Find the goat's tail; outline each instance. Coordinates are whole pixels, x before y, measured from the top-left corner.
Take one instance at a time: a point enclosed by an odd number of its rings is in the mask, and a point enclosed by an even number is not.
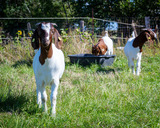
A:
[[[108,36],[108,31],[105,31],[105,36],[109,37]]]
[[[133,38],[135,38],[135,35],[134,30],[131,35],[132,35]]]

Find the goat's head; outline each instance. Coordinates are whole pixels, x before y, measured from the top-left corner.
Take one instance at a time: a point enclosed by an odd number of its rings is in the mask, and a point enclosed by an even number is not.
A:
[[[94,45],[92,47],[92,54],[97,56],[98,54],[99,56],[100,50],[98,46],[98,44]]]
[[[153,43],[154,40],[157,40],[157,36],[156,35],[151,29],[146,29],[148,30],[145,30],[141,33],[144,33],[147,40],[148,41],[152,43]]]
[[[142,52],[142,47],[146,41],[148,41],[152,43],[153,43],[154,40],[158,38],[157,37],[155,33],[150,29],[143,29],[145,30],[141,32],[135,39],[133,43],[133,47],[139,47],[140,48],[140,52]]]
[[[104,39],[100,39],[97,44],[92,46],[92,54],[97,56],[98,55],[104,55],[108,49],[106,45],[103,40]]]
[[[52,23],[48,23],[42,22],[44,23],[37,23],[36,25],[38,26],[37,30],[39,39],[41,43],[41,45],[45,47],[49,46],[49,45],[52,41],[52,36],[54,32],[54,27]]]
[[[39,43],[41,43],[41,46],[45,47],[49,46],[52,42],[52,37],[54,37],[56,47],[59,49],[61,48],[63,41],[62,43],[62,39],[58,31],[56,31],[58,30],[54,28],[54,25],[57,26],[55,23],[51,23],[41,22],[43,23],[38,23],[36,24],[37,28],[34,32],[33,36],[32,37],[32,46],[34,49],[38,49],[39,47]]]

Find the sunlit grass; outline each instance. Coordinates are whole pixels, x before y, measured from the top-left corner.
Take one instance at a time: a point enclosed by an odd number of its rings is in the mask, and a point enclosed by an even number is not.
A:
[[[32,65],[32,61],[34,54],[29,43],[26,46],[17,44],[14,47],[13,44],[4,46],[5,48],[0,47],[0,100],[0,127],[88,127],[142,127],[160,127],[160,106],[160,64],[159,66],[160,58],[160,51],[158,47],[154,49],[149,49],[148,45],[145,46],[143,50],[142,61],[142,70],[140,76],[135,76],[128,71],[127,59],[124,55],[123,51],[116,49],[116,44],[114,49],[116,56],[113,65],[102,69],[100,66],[95,64],[88,67],[83,67],[77,64],[70,64],[67,55],[70,54],[76,54],[82,52],[90,53],[90,45],[88,40],[80,42],[79,38],[74,41],[71,39],[64,43],[64,49],[66,64],[65,71],[59,86],[57,102],[57,113],[56,118],[52,118],[49,113],[47,115],[41,111],[36,104],[36,87]],[[49,94],[51,89],[47,86],[48,98],[48,106],[50,110]],[[154,54],[153,50],[157,51]]]

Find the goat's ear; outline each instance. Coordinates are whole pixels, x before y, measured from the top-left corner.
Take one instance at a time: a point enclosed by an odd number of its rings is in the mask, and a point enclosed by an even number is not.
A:
[[[51,29],[52,34],[54,34],[54,30],[55,28],[53,27],[58,25],[55,23],[50,23]]]
[[[150,33],[146,32],[146,37],[149,42],[152,42],[152,39]]]
[[[62,38],[57,29],[54,28],[54,33],[53,33],[55,45],[58,49],[61,49],[62,47],[63,42]]]
[[[39,49],[39,42],[38,29],[36,29],[33,34],[31,40],[31,44],[34,49]]]

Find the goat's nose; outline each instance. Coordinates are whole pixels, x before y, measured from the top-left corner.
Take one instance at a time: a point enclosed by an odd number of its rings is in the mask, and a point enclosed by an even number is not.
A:
[[[41,45],[45,47],[48,45],[44,42],[41,42]]]
[[[46,39],[44,42],[44,46],[48,46],[50,43],[50,41]]]

